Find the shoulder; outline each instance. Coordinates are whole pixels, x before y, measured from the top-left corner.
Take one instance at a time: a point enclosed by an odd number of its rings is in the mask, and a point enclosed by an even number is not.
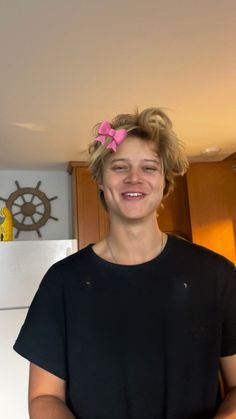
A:
[[[222,272],[228,273],[235,274],[235,265],[225,257],[205,247],[191,242],[176,236],[170,235],[169,238],[170,243],[170,247],[178,260],[184,261],[185,265],[190,265],[197,268],[213,271],[216,270]]]
[[[91,249],[92,245],[89,245],[84,248],[64,258],[52,265],[51,269],[52,268],[55,270],[67,271],[74,268],[76,266],[80,265],[80,267],[85,266],[86,266],[91,263],[91,253],[92,255]]]
[[[93,266],[93,262],[91,259],[91,245],[88,246],[57,262],[52,265],[46,273],[40,285],[46,287],[54,286],[55,284],[59,287],[66,283],[70,282],[74,278],[78,279],[84,275],[82,274]]]

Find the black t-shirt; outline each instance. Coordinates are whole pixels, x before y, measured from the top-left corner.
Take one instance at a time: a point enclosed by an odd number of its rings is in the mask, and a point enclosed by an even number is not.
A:
[[[136,265],[117,265],[104,260],[95,254],[91,245],[52,266],[45,276],[33,301],[14,348],[21,355],[67,382],[67,404],[77,419],[198,419],[212,418],[215,410],[218,384],[217,377],[220,356],[236,354],[236,289],[235,268],[228,260],[204,248],[169,235],[165,249],[159,256],[148,262]]]

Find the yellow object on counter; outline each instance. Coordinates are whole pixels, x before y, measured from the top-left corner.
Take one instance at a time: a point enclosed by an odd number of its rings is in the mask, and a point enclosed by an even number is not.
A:
[[[7,207],[3,207],[1,208],[0,209],[0,241],[9,241],[13,240],[13,221],[12,216],[10,211]]]

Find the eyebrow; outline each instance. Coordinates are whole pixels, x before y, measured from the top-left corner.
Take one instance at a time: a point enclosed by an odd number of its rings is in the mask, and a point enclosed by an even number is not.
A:
[[[142,161],[155,163],[160,163],[160,158],[156,159],[145,159]]]
[[[141,160],[144,162],[149,162],[159,164],[160,162],[160,158],[156,159],[145,159]],[[120,161],[123,162],[129,162],[129,159],[123,158],[116,158],[112,160],[111,163],[120,162]]]

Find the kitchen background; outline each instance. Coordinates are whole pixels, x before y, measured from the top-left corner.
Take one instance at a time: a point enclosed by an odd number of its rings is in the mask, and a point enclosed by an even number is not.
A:
[[[235,124],[236,99],[236,56],[235,52],[236,26],[236,4],[234,0],[145,0],[97,0],[1,0],[0,7],[0,197],[6,199],[16,188],[16,181],[23,187],[35,187],[41,181],[40,189],[50,198],[57,196],[51,203],[51,215],[59,220],[50,219],[40,230],[41,237],[35,232],[22,232],[11,242],[0,242],[0,415],[5,419],[27,419],[27,362],[13,352],[12,347],[33,296],[43,275],[51,264],[91,242],[98,240],[106,234],[108,227],[107,217],[99,202],[96,187],[87,169],[85,149],[92,138],[91,127],[100,120],[107,119],[120,112],[131,112],[136,107],[163,106],[171,117],[176,131],[186,144],[186,150],[190,163],[190,169],[186,176],[178,181],[175,192],[165,203],[165,210],[160,212],[159,221],[162,229],[211,248],[236,262],[236,132]]]

